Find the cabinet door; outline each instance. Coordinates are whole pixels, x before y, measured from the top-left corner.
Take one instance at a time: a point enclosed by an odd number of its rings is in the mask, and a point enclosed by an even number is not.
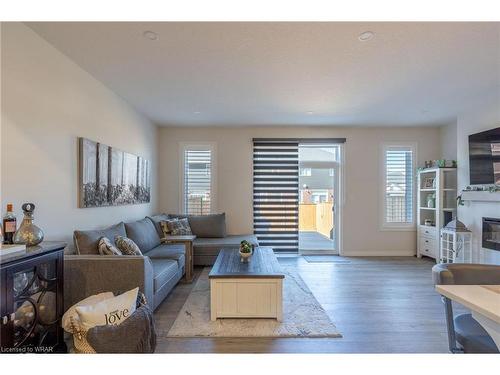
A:
[[[11,333],[11,347],[34,346],[38,347],[45,346],[51,346],[55,344],[57,336],[58,310],[56,292],[57,294],[57,278],[56,259],[50,255],[12,266],[7,272],[7,286],[10,290],[7,299],[7,308],[13,315],[9,322]]]
[[[0,347],[8,347],[11,340],[10,341],[9,313],[7,310],[7,294],[8,292],[6,280],[6,275],[7,273],[5,269],[0,270]]]

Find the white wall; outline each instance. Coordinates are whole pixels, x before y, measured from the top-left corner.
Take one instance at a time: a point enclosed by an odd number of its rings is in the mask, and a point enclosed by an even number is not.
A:
[[[229,234],[253,233],[252,215],[252,137],[306,137],[320,138],[344,137],[348,139],[345,147],[346,161],[346,199],[344,209],[344,255],[413,255],[416,250],[416,232],[394,232],[380,231],[380,166],[379,161],[380,143],[390,141],[412,141],[418,143],[418,164],[422,165],[424,160],[440,158],[440,128],[357,128],[313,127],[254,127],[234,128],[216,127],[192,128],[168,127],[159,129],[159,158],[160,212],[179,212],[179,143],[193,141],[215,142],[217,146],[217,184],[218,212],[226,212],[228,229]]]
[[[440,127],[440,136],[441,146],[440,144],[441,152],[441,158],[448,160],[457,160],[457,125],[456,121],[454,122]]]
[[[157,182],[156,178],[157,162],[157,129],[144,117],[136,112],[125,102],[27,27],[20,23],[2,23],[2,54],[1,163],[1,209],[5,213],[5,204],[10,202],[14,204],[19,221],[23,218],[20,207],[23,202],[32,202],[36,205],[35,216],[36,222],[44,231],[48,240],[70,240],[74,229],[88,229],[106,226],[122,220],[126,221],[143,217],[157,210]],[[77,139],[80,135],[144,157],[152,161],[153,180],[152,201],[148,204],[83,209],[77,208]]]
[[[491,92],[484,95],[475,103],[474,108],[466,110],[458,116],[457,127],[457,132],[458,142],[457,146],[458,158],[458,188],[463,189],[470,183],[469,172],[468,137],[471,134],[498,127],[500,127],[500,95],[499,88]],[[500,218],[500,203],[482,202],[473,201],[475,202],[466,202],[464,206],[459,206],[458,211],[458,217],[467,227],[473,231],[474,253],[474,261],[483,263],[500,264],[500,252],[481,248],[482,222],[482,217],[495,217]]]

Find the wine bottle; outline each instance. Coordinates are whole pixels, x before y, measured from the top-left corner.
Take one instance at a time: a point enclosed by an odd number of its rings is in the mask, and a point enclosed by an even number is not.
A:
[[[3,218],[3,223],[4,239],[3,243],[6,244],[13,244],[13,238],[15,233],[17,229],[17,223],[16,218],[13,212],[13,205],[11,204],[7,204],[7,212],[5,216]]]

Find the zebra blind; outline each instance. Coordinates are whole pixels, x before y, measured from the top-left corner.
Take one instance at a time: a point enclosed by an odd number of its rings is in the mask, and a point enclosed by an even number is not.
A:
[[[413,224],[413,173],[413,149],[410,147],[386,147],[384,156],[385,160],[385,222],[388,224]]]
[[[253,151],[253,203],[254,233],[262,246],[271,246],[275,251],[290,252],[298,252],[298,202],[299,198],[298,181],[299,164],[298,157],[298,140],[254,140]]]
[[[202,215],[211,213],[211,205],[212,201],[211,197],[212,173],[212,154],[211,150],[188,150],[184,150],[184,213],[189,214]]]

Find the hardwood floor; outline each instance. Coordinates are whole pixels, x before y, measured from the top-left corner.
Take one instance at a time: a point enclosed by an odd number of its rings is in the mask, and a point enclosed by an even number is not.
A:
[[[159,330],[157,352],[180,353],[379,353],[447,353],[447,340],[443,306],[432,285],[431,270],[434,262],[426,258],[400,257],[345,258],[333,257],[339,262],[309,262],[302,257],[279,257],[280,264],[290,267],[295,267],[316,298],[324,308],[344,338],[280,338],[276,339],[262,338],[165,338],[168,330],[182,307],[194,284],[179,284],[170,295],[155,312],[155,317]],[[196,268],[195,279],[199,276],[201,269]],[[456,311],[464,311],[459,307],[455,307]]]

